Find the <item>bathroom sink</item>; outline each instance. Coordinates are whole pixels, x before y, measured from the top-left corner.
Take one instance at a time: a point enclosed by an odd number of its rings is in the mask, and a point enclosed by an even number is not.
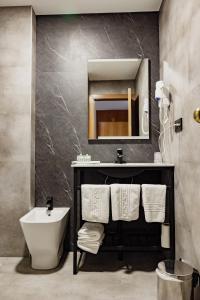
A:
[[[71,167],[106,167],[163,167],[174,166],[173,164],[167,163],[130,163],[132,162],[125,163],[119,164],[121,163],[96,163],[88,162],[84,162],[82,163],[72,163]]]
[[[114,167],[112,166],[123,167],[135,167],[140,166],[138,167],[142,166],[140,167],[145,166],[143,167],[148,166],[161,166],[170,165],[172,164],[158,163],[141,163],[143,162],[137,163],[133,163],[129,162],[127,163],[121,163],[123,164],[117,163],[101,163],[101,165],[106,166],[110,166]]]
[[[32,269],[51,269],[56,267],[59,263],[63,250],[63,244],[69,213],[70,208],[64,207],[58,208],[54,208],[51,212],[50,216],[47,215],[47,209],[44,207],[35,207],[25,215],[19,220],[21,225],[28,248],[31,255],[32,261]]]

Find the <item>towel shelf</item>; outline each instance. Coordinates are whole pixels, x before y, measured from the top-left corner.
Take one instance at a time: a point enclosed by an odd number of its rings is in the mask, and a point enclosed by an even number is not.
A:
[[[145,223],[143,208],[140,206],[140,216],[138,220],[129,222],[117,221],[113,221],[110,219],[109,224],[105,224],[105,232],[106,236],[104,242],[99,251],[118,252],[119,254],[119,258],[122,259],[124,252],[157,252],[163,256],[163,259],[167,258],[174,259],[175,257],[175,228],[174,205],[174,166],[170,165],[148,166],[129,166],[125,168],[108,166],[104,167],[94,166],[81,166],[73,167],[74,177],[73,217],[73,274],[77,274],[79,268],[78,255],[77,256],[78,251],[82,252],[77,245],[78,230],[79,230],[83,223],[81,215],[81,184],[102,184],[123,183],[146,184],[164,184],[167,186],[166,201],[165,223],[170,225],[170,248],[166,249],[161,247],[161,223]]]
[[[159,246],[150,246],[144,247],[140,246],[130,247],[122,245],[117,245],[119,246],[102,246],[100,249],[100,251],[105,252],[114,252],[118,251],[119,252],[147,252],[162,251],[162,248]]]

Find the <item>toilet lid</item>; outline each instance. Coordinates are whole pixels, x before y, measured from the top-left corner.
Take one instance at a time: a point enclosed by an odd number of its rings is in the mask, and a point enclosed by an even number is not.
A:
[[[187,280],[192,278],[193,270],[193,268],[189,265],[181,261],[173,260],[164,260],[158,264],[158,268],[161,273],[166,274],[173,277],[178,278],[182,280]]]

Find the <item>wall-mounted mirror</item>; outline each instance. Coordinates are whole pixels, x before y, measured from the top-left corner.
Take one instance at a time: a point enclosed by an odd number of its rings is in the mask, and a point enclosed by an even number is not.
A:
[[[97,59],[97,60],[88,60],[88,136],[89,140],[99,140],[103,141],[112,140],[138,140],[136,139],[145,140],[149,139],[149,118],[150,80],[149,59]]]

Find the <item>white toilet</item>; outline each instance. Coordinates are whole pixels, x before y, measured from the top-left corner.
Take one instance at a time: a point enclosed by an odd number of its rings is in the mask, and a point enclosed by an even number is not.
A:
[[[32,269],[51,269],[57,267],[61,258],[63,250],[63,242],[68,219],[69,213],[70,208],[65,207],[61,208],[54,208],[51,212],[50,216],[47,215],[46,208],[42,207],[42,208],[36,207],[38,208],[34,208],[20,219],[20,222],[25,238],[32,260]]]

